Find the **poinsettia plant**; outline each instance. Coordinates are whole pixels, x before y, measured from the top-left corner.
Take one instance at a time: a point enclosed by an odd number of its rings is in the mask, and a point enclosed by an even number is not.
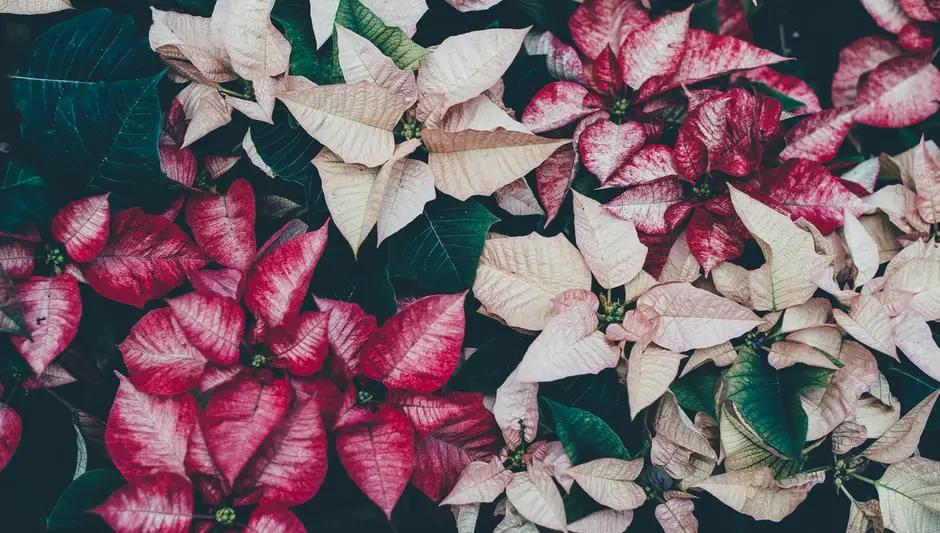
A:
[[[934,141],[940,90],[933,43],[937,6],[922,0],[844,0],[806,5],[773,1],[610,0],[502,2],[495,0],[185,0],[99,9],[64,0],[0,0],[0,12],[40,17],[0,17],[4,50],[10,45],[10,126],[0,129],[0,476],[3,525],[12,530],[300,533],[305,531],[620,532],[636,530],[693,533],[730,521],[751,532],[791,529],[931,533],[940,528],[936,403],[940,388],[938,332],[940,153]]]

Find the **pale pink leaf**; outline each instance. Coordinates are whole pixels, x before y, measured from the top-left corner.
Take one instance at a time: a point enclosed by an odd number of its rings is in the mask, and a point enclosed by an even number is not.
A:
[[[634,224],[613,215],[594,200],[575,192],[574,199],[575,233],[578,246],[599,284],[604,288],[612,288],[624,285],[637,276],[645,261],[648,247],[639,242]]]
[[[620,511],[605,509],[606,510],[597,511],[568,525],[568,531],[575,533],[623,533],[633,520],[633,510]]]
[[[577,249],[561,234],[550,238],[533,233],[523,237],[490,238],[485,243],[472,293],[488,310],[505,320],[510,326],[533,330],[542,330],[553,313],[552,298],[570,289],[590,289],[591,273]]]
[[[480,502],[491,502],[501,495],[513,477],[513,473],[504,467],[498,459],[494,459],[487,462],[481,461],[475,461],[466,467],[452,490],[440,504],[445,505],[461,505]]]
[[[565,531],[567,523],[563,500],[551,476],[543,470],[535,469],[529,469],[522,472],[515,473],[506,488],[506,497],[524,518],[544,527]]]
[[[665,393],[677,375],[679,366],[684,355],[640,342],[635,343],[630,353],[626,384],[629,401],[631,418],[635,418],[640,411],[653,403]]]
[[[745,307],[704,290],[696,288],[687,283],[670,283],[653,288],[637,301],[638,308],[649,308],[658,319],[658,327],[652,338],[654,342],[667,349],[677,352],[717,345],[743,334],[762,323],[762,320]]]
[[[640,507],[646,500],[646,496],[642,488],[634,482],[641,472],[643,464],[642,460],[628,461],[611,458],[603,458],[580,464],[567,469],[566,473],[572,477],[585,491],[593,499],[604,506],[617,511],[631,510]]]
[[[805,500],[811,487],[825,480],[825,474],[821,472],[810,474],[801,474],[795,478],[775,480],[773,471],[767,467],[731,472],[711,477],[697,484],[694,488],[705,490],[733,509],[757,520],[769,520],[778,523],[795,510],[797,506]]]
[[[524,132],[500,130],[494,131],[482,131],[470,130],[459,132],[448,132],[437,129],[427,129],[422,132],[422,139],[429,152],[428,165],[436,179],[436,186],[443,192],[463,201],[474,195],[488,196],[500,188],[523,176],[546,160],[555,150],[570,141],[545,138]]]

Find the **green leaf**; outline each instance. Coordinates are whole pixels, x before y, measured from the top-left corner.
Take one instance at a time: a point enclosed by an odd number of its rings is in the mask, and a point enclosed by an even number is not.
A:
[[[310,6],[308,0],[277,0],[272,11],[272,18],[281,25],[288,41],[291,45],[290,70],[291,75],[306,77],[318,84],[342,84],[344,80],[338,59],[338,51],[335,38],[331,40],[331,45],[318,49],[310,17]]]
[[[449,383],[450,387],[455,390],[493,394],[498,389],[522,359],[531,341],[531,337],[521,335],[510,329],[502,327],[497,334],[478,346],[472,355],[458,370]]]
[[[43,149],[44,156],[57,165],[68,169],[71,174],[87,178],[89,187],[99,191],[112,192],[125,197],[143,197],[148,190],[157,190],[168,187],[170,183],[161,170],[158,146],[162,122],[162,114],[157,87],[163,72],[151,78],[102,84],[84,90],[72,92],[63,97],[57,108],[52,132],[46,135],[50,146]]]
[[[251,137],[259,156],[279,178],[304,186],[308,223],[319,226],[326,218],[328,212],[322,192],[322,185],[316,169],[310,161],[321,151],[322,145],[312,138],[301,127],[291,127],[282,121],[271,125],[255,121],[251,126]]]
[[[317,266],[312,284],[313,293],[319,297],[354,302],[358,304],[368,313],[376,316],[381,324],[398,310],[394,289],[391,285],[386,267],[387,260],[385,250],[376,248],[376,240],[374,231],[360,248],[358,259],[353,256],[350,247],[344,245],[327,247]],[[343,242],[343,237],[332,223],[329,229],[328,242],[339,243]]]
[[[716,392],[721,375],[717,367],[713,365],[703,365],[673,383],[671,389],[681,406],[686,409],[704,412],[714,419],[718,418],[716,414]]]
[[[566,405],[587,411],[599,417],[620,435],[633,436],[627,429],[631,424],[629,416],[629,405],[625,388],[620,382],[616,369],[605,369],[596,374],[574,376],[551,382],[539,384],[540,395]],[[638,443],[630,442],[625,444],[635,445]]]
[[[157,85],[162,76],[162,68],[129,15],[115,15],[104,8],[58,23],[36,39],[20,67],[10,76],[13,101],[23,117],[23,135],[33,152],[35,162],[42,169],[49,169],[49,178],[60,177],[64,186],[79,188],[87,184],[97,190],[113,191],[118,196],[145,198],[151,193],[170,184],[160,169],[158,146],[162,117]]]
[[[730,471],[744,470],[764,466],[771,468],[777,477],[787,477],[801,472],[806,458],[802,455],[796,459],[785,458],[778,452],[764,442],[749,428],[736,417],[731,408],[732,404],[723,403],[719,426],[720,436],[725,455],[725,468]]]
[[[910,408],[916,405],[939,388],[940,384],[909,363],[906,362],[900,365],[895,362],[885,373],[891,386],[892,393],[897,396],[903,406]],[[933,410],[929,418],[926,427],[926,432],[940,430],[940,410]]]
[[[413,70],[417,69],[421,58],[431,52],[412,41],[407,34],[398,28],[388,26],[374,13],[358,0],[341,0],[334,22],[358,34],[372,42],[384,54],[393,60],[400,69]]]
[[[180,10],[189,14],[206,17],[211,16],[217,0],[177,0],[177,2],[182,9]]]
[[[499,220],[477,201],[460,202],[446,196],[441,197],[427,204],[423,213],[389,240],[389,274],[411,279],[430,292],[439,293],[453,293],[472,287],[476,274],[476,270],[488,229]]]
[[[781,102],[784,111],[793,111],[806,106],[806,104],[772,88],[761,82],[754,82],[752,85],[756,91],[771,97]]]
[[[123,477],[115,470],[102,470],[89,471],[74,480],[59,498],[46,521],[47,529],[56,529],[69,528],[82,531],[91,530],[103,522],[95,515],[90,515],[87,511],[101,504],[117,489],[125,484]]]
[[[31,47],[24,55],[20,66],[10,77],[13,102],[23,117],[23,130],[27,137],[52,128],[56,108],[62,97],[75,91],[94,90],[98,83],[151,78],[163,68],[136,28],[130,15],[117,15],[106,9],[98,9],[67,20],[53,26],[34,40]]]
[[[604,421],[592,413],[576,408],[563,405],[543,397],[543,401],[550,407],[555,423],[555,431],[567,454],[574,465],[601,458],[617,458],[631,461],[632,457],[620,438]]]
[[[14,282],[13,282],[0,265],[0,332],[10,333],[27,336],[29,335],[29,331],[26,325],[21,304],[19,300],[17,291]]]
[[[0,154],[0,233],[12,234],[26,226],[33,225],[44,226],[50,222],[57,208],[62,202],[60,191],[47,185],[38,172],[32,167]]]
[[[695,5],[690,15],[689,27],[705,30],[714,33],[719,33],[720,29],[720,21],[718,13],[719,0],[706,0]]]
[[[800,400],[801,393],[812,388],[827,388],[827,379],[832,371],[799,364],[778,371],[768,363],[765,356],[744,348],[739,348],[737,360],[725,374],[727,389],[726,398],[734,403],[745,420],[764,441],[788,457],[798,458],[805,444],[808,422]]]

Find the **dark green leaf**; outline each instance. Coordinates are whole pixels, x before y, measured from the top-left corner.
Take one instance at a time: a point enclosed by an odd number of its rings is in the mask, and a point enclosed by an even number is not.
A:
[[[354,302],[360,305],[367,313],[375,315],[381,323],[397,311],[397,306],[394,289],[391,285],[386,267],[387,260],[385,250],[376,248],[376,240],[374,231],[360,248],[358,258],[354,257],[351,250],[335,226],[330,224],[328,242],[334,243],[327,247],[317,266],[312,284],[315,296]]]
[[[721,373],[714,365],[708,364],[695,369],[672,384],[671,389],[680,404],[683,408],[695,411],[703,411],[717,421],[716,410],[716,392]]]
[[[889,381],[892,393],[897,396],[905,410],[910,409],[939,388],[940,384],[924,374],[919,369],[906,363],[902,365],[895,364],[887,370],[886,375]],[[928,420],[926,431],[934,431],[940,428],[940,410],[933,410]]]
[[[415,43],[401,29],[385,25],[380,18],[358,0],[341,0],[337,13],[335,23],[340,25],[360,35],[373,43],[401,69],[410,70],[417,69],[420,59],[428,54],[428,50]]]
[[[625,387],[621,383],[615,369],[605,369],[595,375],[588,375],[574,376],[556,381],[540,384],[540,395],[560,403],[581,409],[592,413],[602,419],[616,432],[621,435],[627,434],[627,428],[630,424],[629,413],[629,406]]]
[[[29,333],[24,319],[22,307],[20,303],[15,285],[0,265],[0,332],[11,333],[19,335],[28,335]]]
[[[14,233],[18,230],[30,225],[44,226],[50,222],[55,213],[56,208],[62,203],[59,191],[46,185],[43,179],[36,170],[5,155],[0,155],[0,233]]]
[[[308,0],[277,0],[272,11],[272,18],[282,26],[286,37],[292,47],[290,61],[290,75],[303,76],[321,85],[343,83],[344,79],[338,60],[338,52],[335,39],[331,39],[331,44],[318,49],[310,17],[310,6]]]
[[[764,441],[788,457],[798,458],[805,444],[808,422],[800,400],[801,392],[814,388],[824,388],[828,386],[827,378],[833,372],[800,364],[777,371],[767,361],[765,355],[755,353],[747,349],[739,348],[737,360],[726,373],[727,399],[734,402],[744,419]]]
[[[706,0],[706,1],[695,4],[690,16],[689,27],[705,30],[714,33],[719,33],[720,29],[720,23],[718,11],[719,0]]]
[[[550,408],[554,419],[555,431],[567,454],[574,465],[601,458],[616,458],[628,460],[633,458],[620,438],[603,420],[590,412],[560,404],[544,397],[543,400]]]
[[[314,226],[320,225],[326,217],[327,209],[322,194],[322,188],[318,173],[311,161],[323,147],[298,126],[294,128],[283,122],[272,125],[256,122],[251,125],[251,136],[259,156],[278,177],[302,185],[305,190],[308,223]]]
[[[784,111],[793,111],[800,108],[805,107],[804,103],[772,88],[763,83],[755,82],[752,85],[756,91],[771,97],[777,100],[782,104]]]
[[[98,9],[67,20],[52,27],[37,38],[26,53],[20,66],[10,77],[13,101],[23,117],[23,129],[27,137],[52,128],[56,107],[62,97],[76,91],[95,90],[98,82],[111,82],[151,78],[162,69],[156,56],[135,27],[132,16],[114,14],[106,9]]]
[[[114,470],[91,470],[75,479],[61,495],[46,521],[48,529],[56,529],[69,528],[82,531],[93,528],[102,523],[98,516],[87,513],[87,511],[101,504],[117,489],[125,484],[124,480],[120,473]]]
[[[452,389],[471,392],[488,393],[494,393],[512,372],[521,360],[532,339],[507,328],[501,328],[501,334],[490,339],[478,346],[470,358],[459,368],[449,384]]]
[[[198,16],[209,17],[212,13],[215,6],[216,0],[176,0],[182,9],[186,13]]]
[[[389,239],[389,274],[411,279],[427,290],[437,293],[453,293],[472,287],[476,274],[476,270],[488,229],[499,220],[477,201],[459,202],[450,197],[442,196],[425,206],[424,212],[407,226]]]
[[[86,178],[90,187],[99,191],[112,192],[125,197],[144,196],[147,192],[167,187],[169,183],[161,169],[158,146],[162,121],[162,113],[156,85],[164,75],[161,73],[151,78],[102,84],[71,92],[62,98],[56,110],[53,130],[45,135],[48,142],[43,149],[43,156],[68,170],[70,174]]]

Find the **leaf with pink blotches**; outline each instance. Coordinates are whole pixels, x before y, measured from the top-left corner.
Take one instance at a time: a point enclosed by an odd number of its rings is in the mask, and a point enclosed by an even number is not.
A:
[[[630,157],[644,145],[646,138],[645,128],[640,124],[635,122],[618,124],[606,119],[601,119],[587,126],[579,139],[578,144],[581,160],[585,167],[603,183]]]
[[[188,189],[193,189],[198,170],[198,162],[194,153],[188,148],[183,148],[171,142],[161,142],[159,146],[161,169],[166,174],[168,178],[182,185]],[[161,140],[166,141],[166,137]]]
[[[0,243],[0,267],[9,278],[14,281],[18,281],[28,279],[33,273],[35,267],[36,257],[36,252],[35,248],[32,244],[17,240],[5,243]]]
[[[898,33],[910,20],[898,0],[861,0],[861,3],[875,21],[878,26],[892,33]]]
[[[103,249],[108,239],[110,216],[108,201],[108,194],[86,198],[69,203],[56,214],[51,223],[50,229],[54,238],[65,245],[68,256],[76,262],[86,262],[95,258]]]
[[[725,261],[736,259],[744,253],[745,238],[748,234],[739,221],[725,217],[717,217],[704,209],[696,209],[689,223],[687,231],[687,239],[689,248],[707,276],[717,266]]]
[[[649,79],[663,79],[675,73],[679,67],[685,51],[685,39],[688,31],[691,8],[665,15],[634,31],[627,36],[619,50],[619,64],[625,84],[634,89],[640,89]]]
[[[299,376],[309,376],[320,370],[328,355],[328,326],[329,314],[325,312],[304,312],[296,322],[287,323],[283,326],[272,330],[267,335],[267,344],[275,358],[271,362],[271,366],[288,369],[293,374]]]
[[[839,55],[839,66],[833,76],[831,94],[833,105],[840,107],[855,105],[859,82],[862,77],[886,60],[904,55],[904,51],[887,36],[878,35],[861,38],[844,48]]]
[[[342,301],[319,298],[314,298],[320,310],[329,313],[328,328],[328,338],[330,347],[335,355],[345,363],[347,377],[351,378],[359,373],[359,350],[368,339],[377,326],[375,317],[365,313],[358,305]]]
[[[676,228],[688,215],[691,210],[691,205],[685,201],[681,183],[676,179],[664,179],[652,183],[640,185],[631,188],[604,205],[610,212],[622,219],[633,222],[637,229],[645,233],[658,234],[665,234]]]
[[[195,241],[210,258],[224,266],[243,271],[249,267],[256,250],[256,245],[254,229],[255,223],[255,198],[250,183],[244,179],[239,179],[232,184],[224,195],[209,193],[191,195],[186,205],[186,223],[192,230]]]
[[[590,58],[595,58],[606,49],[619,50],[625,38],[633,31],[647,24],[650,20],[646,12],[637,0],[587,0],[581,4],[569,20],[568,24],[573,40],[583,54]]]
[[[414,468],[414,431],[407,417],[394,407],[381,407],[369,420],[336,429],[336,446],[339,457],[349,476],[364,493],[390,518],[392,511],[405,488]]]
[[[216,390],[206,406],[203,424],[205,439],[211,454],[227,482],[232,484],[250,459],[287,413],[290,400],[290,386],[285,379],[271,379],[253,374],[243,373]]]
[[[464,337],[465,319],[463,307],[466,292],[452,295],[438,295],[425,297],[403,309],[370,335],[369,339],[360,351],[360,360],[364,374],[369,378],[382,381],[388,388],[409,390],[415,392],[432,392],[440,388],[450,377],[456,367]]]
[[[148,301],[163,296],[183,283],[188,273],[198,270],[207,264],[203,254],[177,225],[160,216],[146,214],[139,208],[133,208],[116,213],[112,218],[108,242],[98,256],[90,262],[83,264],[82,271],[89,283],[99,294],[122,303],[142,307]]]
[[[194,503],[192,485],[188,479],[179,475],[162,473],[139,479],[118,489],[101,505],[89,511],[99,516],[113,529],[118,533],[188,533],[191,524]]]
[[[484,406],[481,395],[470,393],[450,393],[444,398],[459,407],[459,412],[426,434],[420,433],[416,434],[414,447],[415,465],[411,478],[411,483],[433,500],[440,500],[452,490],[462,471],[473,461],[491,457],[499,451],[502,441],[493,416]]]
[[[843,211],[847,209],[856,217],[867,211],[865,203],[847,188],[823,166],[815,162],[799,159],[785,161],[782,166],[764,173],[763,178],[768,191],[768,196],[790,212],[793,219],[802,217],[812,223],[824,234],[828,234],[843,224]]]
[[[736,71],[752,69],[781,62],[788,59],[734,37],[717,35],[703,30],[689,29],[686,35],[684,53],[677,71],[667,78],[660,80],[654,78],[645,84],[637,98],[641,101],[682,84],[689,84],[714,78]]]
[[[0,403],[0,471],[2,471],[9,462],[15,453],[21,439],[22,433],[22,422],[20,417],[16,411],[4,404]]]
[[[188,278],[195,291],[201,294],[214,294],[238,301],[241,300],[243,272],[233,269],[228,269],[210,270],[204,269],[189,274]]]
[[[556,79],[565,81],[584,82],[585,67],[576,49],[560,40],[549,31],[539,33],[530,32],[526,37],[524,44],[526,51],[529,55],[546,55],[546,65],[550,74]]]
[[[606,181],[602,181],[603,187],[625,187],[652,182],[662,178],[678,176],[677,164],[671,147],[658,144],[651,144],[640,149]]]
[[[897,57],[880,63],[867,77],[859,89],[856,105],[855,121],[864,124],[888,128],[896,128],[908,126],[922,121],[934,114],[940,109],[940,102],[932,98],[920,98],[916,95],[940,93],[940,71],[928,61],[915,57]]]
[[[789,130],[785,136],[787,145],[780,155],[781,160],[796,158],[800,158],[821,163],[825,163],[832,160],[838,152],[851,127],[855,113],[854,109],[844,108],[837,108],[819,112],[804,119]]]
[[[53,278],[33,277],[17,285],[18,298],[29,337],[11,335],[10,340],[36,374],[41,375],[45,369],[72,341],[77,333],[82,310],[82,304],[77,281],[70,275],[64,274]]]
[[[276,504],[289,506],[303,504],[317,493],[325,478],[327,467],[327,438],[317,401],[298,402],[284,417],[265,440],[252,460],[247,464],[235,483],[234,490],[241,494],[243,503]]]
[[[737,75],[756,83],[760,83],[805,105],[790,112],[802,114],[809,113],[816,113],[822,110],[818,97],[811,87],[798,76],[785,74],[779,72],[770,67],[761,67],[745,71]]]
[[[185,334],[187,338],[210,362],[221,365],[231,365],[237,362],[239,355],[239,345],[244,332],[245,322],[244,313],[241,307],[236,301],[216,295],[200,294],[195,292],[167,300],[176,322]]]
[[[277,327],[289,316],[293,316],[299,311],[304,299],[315,268],[326,246],[328,227],[328,222],[318,230],[302,234],[277,246],[254,263],[248,271],[245,292],[245,303],[248,308],[263,319],[268,327]]]
[[[180,394],[198,386],[208,359],[191,342],[174,318],[172,308],[162,308],[151,311],[142,317],[131,329],[127,337],[118,347],[122,353],[130,378],[135,387],[147,393],[169,395]]]
[[[547,214],[546,225],[550,223],[558,214],[576,175],[578,154],[572,146],[567,145],[558,149],[535,169],[537,190],[539,198]]]
[[[308,533],[302,522],[296,516],[293,512],[278,505],[271,506],[262,506],[255,509],[250,516],[243,533]]]
[[[120,385],[109,415],[105,435],[105,441],[110,457],[125,479],[132,482],[146,476],[163,473],[185,475],[184,463],[191,432],[196,420],[197,407],[194,398],[188,395],[162,397],[138,391],[128,379],[118,374]]]
[[[602,107],[603,101],[582,85],[572,82],[552,82],[541,89],[534,95],[524,111],[522,117],[522,123],[534,133],[540,133],[556,129],[569,124],[592,113]]]

